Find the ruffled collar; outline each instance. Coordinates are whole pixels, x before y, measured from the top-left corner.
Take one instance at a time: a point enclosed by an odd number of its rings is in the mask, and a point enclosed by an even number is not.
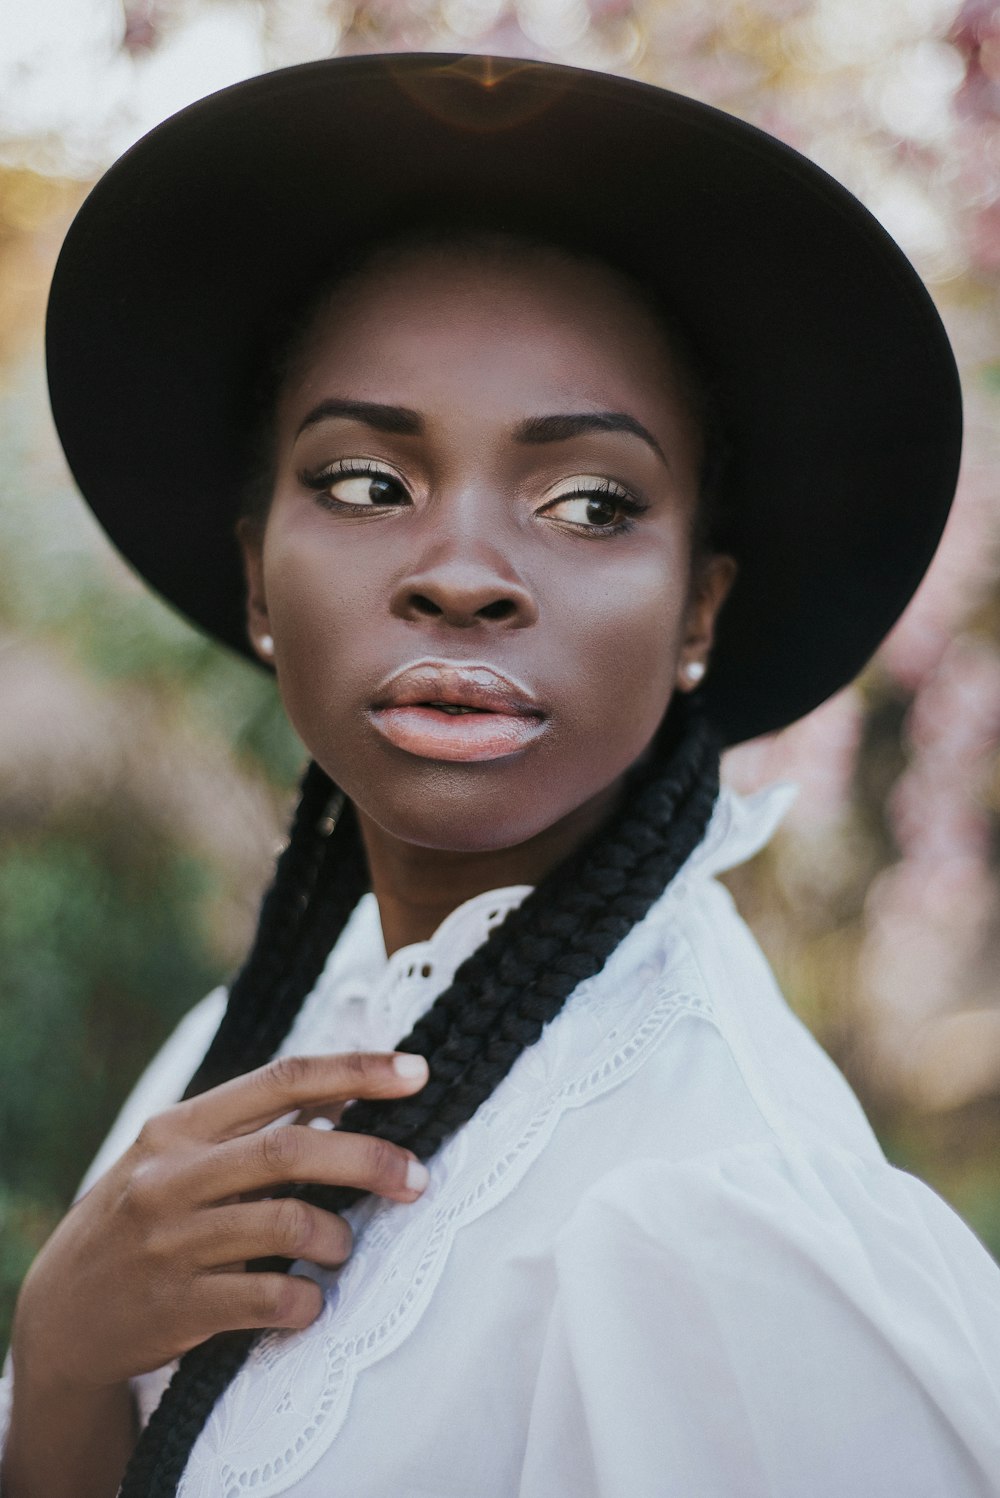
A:
[[[702,841],[690,856],[678,877],[685,877],[695,872],[701,875],[713,876],[744,863],[767,845],[798,795],[799,787],[791,782],[777,782],[750,794],[741,794],[729,787],[723,786]]]
[[[427,940],[411,943],[387,956],[375,894],[367,892],[358,903],[331,954],[319,982],[300,1013],[287,1042],[294,1046],[296,1033],[320,1034],[332,1050],[393,1048],[451,982],[460,963],[487,939],[490,930],[530,893],[534,886],[520,883],[479,893],[453,909]],[[723,787],[704,837],[673,882],[671,889],[692,878],[707,878],[746,861],[767,844],[797,794],[797,787],[781,782],[748,796]]]

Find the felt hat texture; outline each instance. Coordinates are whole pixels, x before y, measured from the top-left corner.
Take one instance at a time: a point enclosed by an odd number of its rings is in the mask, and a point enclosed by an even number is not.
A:
[[[741,571],[721,615],[709,673],[699,691],[728,744],[793,722],[851,680],[866,663],[912,596],[935,550],[954,493],[961,441],[961,398],[953,354],[931,298],[904,254],[856,198],[804,156],[737,118],[673,92],[619,77],[534,61],[436,53],[333,58],[261,75],[205,98],[154,128],[101,177],[71,225],[53,277],[46,332],[50,396],[57,429],[77,484],[113,542],[156,591],[209,633],[249,656],[235,522],[240,511],[252,417],[248,390],[270,328],[361,242],[437,211],[546,236],[599,256],[646,281],[675,315],[712,374],[733,451],[727,484],[737,517],[734,545]]]

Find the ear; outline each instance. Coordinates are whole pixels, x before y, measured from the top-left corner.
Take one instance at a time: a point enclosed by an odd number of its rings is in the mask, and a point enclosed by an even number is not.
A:
[[[274,646],[267,606],[263,572],[263,552],[264,526],[258,521],[245,517],[237,523],[236,533],[242,556],[246,586],[248,638],[255,652],[262,661],[269,665],[273,664]]]
[[[676,688],[681,691],[692,692],[697,688],[708,669],[717,618],[736,577],[738,564],[732,556],[722,553],[710,553],[695,563],[685,623],[685,631],[678,658]]]

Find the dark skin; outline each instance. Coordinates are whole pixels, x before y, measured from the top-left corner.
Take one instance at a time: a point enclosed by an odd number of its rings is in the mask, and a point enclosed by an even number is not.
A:
[[[285,707],[304,744],[356,806],[388,951],[427,938],[456,905],[485,889],[537,881],[605,821],[620,799],[625,772],[644,755],[675,690],[690,690],[686,667],[708,661],[715,620],[736,572],[731,557],[691,554],[702,440],[680,374],[662,335],[626,286],[610,270],[545,251],[475,257],[434,248],[384,259],[342,288],[316,318],[277,405],[274,493],[266,521],[242,524],[251,640],[274,663]],[[425,657],[488,664],[528,687],[545,714],[545,733],[515,753],[475,763],[453,763],[413,754],[381,738],[365,716],[386,673]]]
[[[314,324],[277,404],[275,487],[266,520],[242,523],[251,639],[266,660],[273,651],[281,693],[300,738],[356,805],[388,951],[430,936],[449,911],[478,892],[512,883],[535,883],[607,818],[620,798],[627,769],[643,757],[675,691],[690,689],[687,666],[708,663],[715,620],[736,571],[731,558],[692,554],[701,436],[664,337],[613,273],[543,251],[506,259],[426,252],[375,267],[343,287]],[[390,1056],[343,1055],[282,1060],[157,1114],[126,1153],[69,1212],[34,1262],[19,1297],[12,1341],[16,1395],[1,1477],[5,1498],[113,1498],[137,1434],[128,1378],[162,1365],[216,1332],[235,1327],[304,1328],[321,1312],[321,1290],[302,1276],[247,1273],[247,1261],[276,1255],[336,1267],[351,1253],[350,1229],[343,1218],[269,1192],[291,1180],[357,1186],[402,1204],[418,1199],[427,1175],[409,1152],[375,1138],[274,1123],[288,1113],[337,1115],[348,1098],[405,1096],[425,1085],[426,1063],[404,1076]],[[385,674],[423,657],[487,664],[519,680],[537,702],[542,728],[516,751],[473,760],[414,753],[383,737],[368,714]],[[318,470],[364,459],[381,475],[317,478]],[[331,399],[369,403],[365,412],[308,418]]]

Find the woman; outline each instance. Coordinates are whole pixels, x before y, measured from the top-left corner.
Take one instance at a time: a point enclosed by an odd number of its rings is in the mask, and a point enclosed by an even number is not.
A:
[[[83,492],[135,565],[190,616],[270,666],[312,764],[250,957],[229,991],[199,1005],[152,1065],[24,1286],[15,1325],[4,1498],[112,1493],[139,1494],[575,1494],[980,1495],[1000,1491],[1000,1274],[968,1228],[924,1185],[888,1166],[846,1082],[789,1012],[714,874],[766,842],[788,797],[717,795],[718,747],[792,720],[853,676],[899,613],[931,555],[953,491],[960,421],[954,367],[933,308],[903,258],[854,200],[793,152],[712,110],[622,80],[494,59],[396,58],[330,62],[259,78],[197,105],[147,137],[96,189],[68,238],[50,300],[49,370],[56,423]]]

